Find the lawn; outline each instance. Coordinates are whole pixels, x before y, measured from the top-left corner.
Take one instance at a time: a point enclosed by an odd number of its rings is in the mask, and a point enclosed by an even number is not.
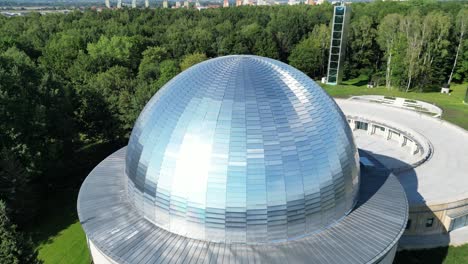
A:
[[[119,147],[111,144],[94,144],[77,151],[74,159],[68,162],[69,165],[64,173],[68,180],[65,184],[60,185],[49,192],[49,196],[45,197],[38,222],[30,224],[29,230],[37,247],[39,259],[45,264],[90,264],[91,260],[87,246],[85,234],[78,220],[76,207],[79,188],[86,175],[103,159]]]
[[[406,251],[401,251],[397,253],[394,263],[397,264],[438,264],[442,263],[447,264],[459,264],[468,263],[468,244],[457,247],[449,246],[451,247],[442,247],[431,249]]]
[[[425,92],[427,93],[413,92],[405,93],[396,89],[388,90],[384,87],[371,88],[367,88],[360,79],[356,79],[345,82],[347,84],[334,86],[328,85],[321,85],[331,96],[339,98],[347,98],[354,95],[380,95],[400,97],[425,101],[439,106],[443,111],[442,119],[446,120],[468,130],[468,105],[464,104],[463,101],[468,84],[452,84],[451,88],[452,90],[450,95],[437,92]]]
[[[61,190],[46,199],[44,210],[41,214],[42,216],[33,231],[33,239],[37,246],[39,259],[46,264],[89,264],[91,260],[88,251],[85,235],[78,220],[76,210],[76,201],[78,188]]]
[[[79,222],[77,220],[76,222],[62,230],[56,235],[52,237],[47,241],[40,243],[38,247],[39,255],[38,257],[46,263],[89,264],[91,261],[86,242],[85,235]]]
[[[79,188],[83,179],[99,161],[115,150],[115,146],[102,144],[87,147],[79,151],[72,164],[77,164],[64,174],[75,180],[69,185],[56,191],[46,199],[41,220],[33,225],[32,229],[33,237],[39,252],[39,257],[46,264],[66,263],[89,264],[91,260],[88,251],[84,233],[78,220],[76,212],[76,201]],[[334,97],[346,98],[353,95],[375,94],[401,97],[420,100],[436,104],[444,110],[442,118],[468,130],[468,106],[462,103],[467,85],[453,85],[451,95],[441,94],[436,92],[426,93],[418,93],[414,92],[406,93],[395,90],[388,90],[382,87],[369,89],[365,87],[359,79],[348,81],[346,85],[331,86],[323,85],[326,91]],[[410,251],[398,252],[395,263],[425,263],[468,263],[468,244],[460,247],[447,247],[428,250]]]

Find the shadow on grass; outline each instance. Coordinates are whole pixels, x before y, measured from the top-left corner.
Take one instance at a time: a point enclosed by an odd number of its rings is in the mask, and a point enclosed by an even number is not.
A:
[[[27,228],[31,234],[34,242],[36,245],[52,243],[53,237],[59,234],[63,230],[74,223],[78,220],[76,207],[78,194],[81,184],[92,169],[108,155],[119,148],[116,144],[106,143],[100,143],[87,146],[79,150],[74,154],[73,158],[66,162],[66,168],[62,173],[63,179],[58,182],[54,185],[59,187],[50,187],[47,194],[43,198],[39,214],[36,220],[31,222]]]
[[[397,252],[395,257],[394,264],[438,264],[443,263],[447,256],[448,247],[439,247],[431,249],[413,250],[405,250]]]
[[[356,78],[347,80],[342,82],[343,86],[344,85],[363,86],[368,84],[369,82],[369,77],[364,75],[362,75]]]

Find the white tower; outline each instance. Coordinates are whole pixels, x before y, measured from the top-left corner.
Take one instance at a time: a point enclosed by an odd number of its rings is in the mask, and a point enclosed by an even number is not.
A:
[[[117,4],[117,8],[119,8],[119,10],[122,6],[122,0],[118,0]]]
[[[105,0],[105,5],[107,8],[111,8],[110,0]]]
[[[334,11],[332,24],[331,41],[329,56],[328,68],[327,77],[327,83],[333,85],[340,84],[342,79],[343,71],[343,66],[345,54],[347,38],[348,27],[350,18],[350,6],[341,5],[334,7]]]
[[[136,6],[136,0],[132,0],[132,8],[136,8],[137,4]]]
[[[145,7],[148,8],[149,8],[149,0],[145,0]]]

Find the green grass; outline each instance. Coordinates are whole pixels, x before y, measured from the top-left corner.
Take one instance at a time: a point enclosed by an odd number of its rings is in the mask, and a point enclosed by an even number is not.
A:
[[[437,92],[427,92],[423,93],[419,92],[410,92],[406,93],[398,90],[397,89],[389,90],[383,87],[371,88],[367,88],[366,85],[360,85],[362,82],[358,79],[347,81],[344,85],[330,86],[332,85],[323,85],[324,88],[331,96],[339,98],[346,98],[357,95],[379,95],[401,97],[415,100],[419,100],[435,104],[443,110],[442,119],[446,120],[463,128],[468,130],[468,105],[464,104],[463,101],[468,84],[455,84],[451,86],[452,91],[450,95]]]
[[[57,264],[61,263],[66,264],[87,264],[91,263],[84,232],[78,220],[76,210],[77,188],[70,189],[62,190],[46,199],[44,210],[41,214],[41,218],[34,228],[33,233],[33,239],[36,244],[38,252],[38,258],[46,264]]]
[[[397,253],[394,263],[397,264],[441,264],[439,263],[448,264],[461,264],[468,263],[468,244],[457,247],[449,246],[451,247],[441,247],[432,249],[416,250],[406,251],[408,250],[401,251]]]
[[[78,221],[62,230],[56,235],[52,237],[45,243],[41,243],[38,247],[38,257],[45,263],[84,264],[89,264],[91,261],[86,242],[85,235],[79,222]]]
[[[32,235],[38,251],[38,257],[45,264],[90,264],[91,260],[87,246],[85,234],[78,219],[76,206],[78,193],[82,182],[86,176],[92,169],[97,164],[108,155],[117,149],[115,146],[110,144],[92,144],[83,148],[78,151],[73,159],[68,162],[67,171],[63,171],[63,177],[66,177],[66,184],[59,184],[60,187],[55,188],[48,192],[51,194],[44,198],[39,219],[35,222],[31,224],[28,230]]]

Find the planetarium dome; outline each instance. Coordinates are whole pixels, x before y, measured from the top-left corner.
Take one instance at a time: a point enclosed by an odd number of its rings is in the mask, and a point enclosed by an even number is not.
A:
[[[202,62],[181,73],[164,86],[147,104],[135,124],[127,150],[125,171],[128,178],[127,197],[140,214],[159,227],[182,236],[207,241],[233,243],[265,243],[296,239],[321,230],[341,220],[355,206],[359,188],[359,159],[352,133],[345,117],[333,100],[311,79],[291,66],[275,60],[256,56],[226,56]]]

